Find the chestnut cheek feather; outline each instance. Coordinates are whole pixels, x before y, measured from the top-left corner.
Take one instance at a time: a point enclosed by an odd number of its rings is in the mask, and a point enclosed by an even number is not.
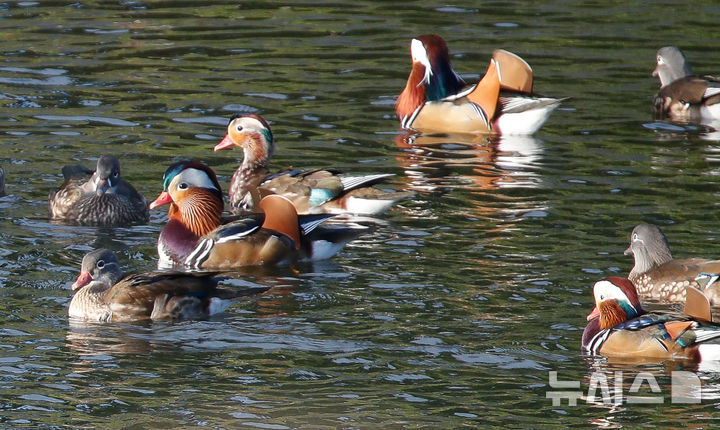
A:
[[[627,320],[627,316],[625,313],[615,301],[606,301],[599,304],[598,305],[600,316],[600,329],[609,329]]]

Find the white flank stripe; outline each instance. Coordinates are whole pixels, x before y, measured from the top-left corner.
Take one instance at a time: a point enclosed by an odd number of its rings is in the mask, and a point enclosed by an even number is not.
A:
[[[339,177],[344,190],[347,191],[357,188],[367,183],[376,181],[387,177],[394,176],[394,174],[372,174],[374,175],[356,176],[349,176]]]
[[[260,228],[260,226],[256,226],[251,229],[244,231],[240,233],[224,237],[215,242],[219,244],[238,239],[245,237],[249,235],[254,232]]]

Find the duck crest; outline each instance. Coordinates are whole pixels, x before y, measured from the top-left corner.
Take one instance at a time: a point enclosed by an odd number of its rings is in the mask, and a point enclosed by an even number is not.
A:
[[[609,329],[625,321],[638,317],[644,313],[636,290],[634,286],[628,279],[619,277],[609,277],[596,283],[594,287],[594,293],[597,307],[600,312],[600,329]]]
[[[184,160],[173,163],[167,168],[163,176],[163,186],[165,191],[168,191],[169,185],[176,176],[184,170],[191,168],[205,172],[211,180],[218,191],[220,198],[222,198],[222,194],[219,190],[221,189],[216,175],[213,170],[201,162]]]
[[[414,61],[417,58],[421,63],[428,62],[424,65],[430,69],[425,71],[425,83],[426,97],[428,101],[435,101],[460,92],[466,83],[456,74],[451,65],[450,60],[449,50],[444,40],[439,36],[435,34],[423,35],[416,38],[423,46],[419,46],[413,40],[413,55]]]

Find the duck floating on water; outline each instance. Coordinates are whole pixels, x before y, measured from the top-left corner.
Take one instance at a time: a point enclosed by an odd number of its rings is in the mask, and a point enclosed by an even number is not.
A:
[[[347,213],[362,215],[376,215],[385,212],[398,201],[412,194],[403,192],[385,192],[372,186],[394,175],[390,174],[375,174],[358,176],[342,175],[334,169],[298,170],[285,170],[269,175],[269,161],[275,150],[274,138],[269,125],[262,117],[252,114],[237,114],[230,119],[224,139],[214,147],[215,152],[236,146],[243,149],[243,160],[232,176],[228,194],[233,212],[242,212],[253,211],[260,199],[270,194],[279,194],[290,199],[299,214],[324,213],[334,214]]]
[[[124,275],[116,256],[112,251],[105,249],[97,249],[85,255],[82,261],[81,273],[72,285],[74,293],[69,306],[68,313],[71,318],[93,321],[106,322],[153,320],[172,320],[205,319],[212,315],[222,312],[237,298],[264,291],[264,289],[257,289],[242,291],[227,289],[218,287],[217,273],[152,272],[154,273]]]
[[[452,68],[447,43],[435,33],[416,37],[411,42],[412,68],[405,87],[397,99],[395,110],[403,128],[426,133],[461,133],[484,134],[488,133],[526,135],[534,134],[546,121],[562,99],[533,96],[533,72],[527,62],[515,54],[504,50],[495,50],[483,78],[475,85],[468,87],[465,82]]]
[[[654,97],[653,108],[656,117],[661,119],[666,118],[676,121],[702,122],[720,120],[720,78],[708,75],[702,76],[694,75],[691,66],[682,51],[674,46],[666,46],[658,50],[656,56],[656,66],[652,76],[657,76],[660,82],[660,88]]]
[[[119,161],[114,155],[103,155],[98,159],[96,168],[94,172],[81,165],[72,165],[64,166],[62,170],[65,181],[58,190],[50,193],[49,198],[49,210],[51,220],[83,225],[106,226],[124,226],[147,223],[149,219],[149,210],[147,200],[130,184],[120,177],[120,168]]]
[[[700,298],[701,301],[686,305],[686,313],[648,313],[642,308],[635,286],[627,279],[619,277],[610,277],[596,282],[593,289],[595,308],[587,317],[588,323],[582,334],[582,349],[588,353],[606,356],[639,359],[686,359],[696,362],[720,359],[720,344],[707,343],[720,337],[720,325],[711,321],[709,304],[700,292],[687,297],[694,299]]]
[[[208,270],[230,270],[241,266],[286,263],[298,260],[312,260],[329,258],[341,249],[347,241],[358,236],[349,229],[336,229],[331,232],[314,232],[320,224],[332,216],[327,214],[298,216],[293,204],[285,197],[278,195],[268,195],[261,200],[259,206],[263,213],[236,217],[225,223],[221,216],[223,209],[222,192],[215,173],[203,163],[188,161],[173,163],[166,171],[164,177],[164,191],[150,204],[151,209],[169,203],[168,220],[158,239],[159,267],[179,267]]]
[[[667,238],[658,226],[647,224],[640,224],[633,229],[629,246],[625,251],[625,255],[632,255],[634,259],[634,265],[627,277],[635,286],[640,296],[646,299],[662,302],[683,302],[685,298],[686,287],[690,286],[700,289],[709,299],[713,305],[720,305],[720,283],[714,283],[719,278],[712,275],[720,273],[720,260],[713,260],[702,258],[673,259]]]

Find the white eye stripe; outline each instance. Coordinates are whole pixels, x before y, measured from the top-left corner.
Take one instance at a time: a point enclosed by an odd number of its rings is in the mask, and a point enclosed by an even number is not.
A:
[[[634,307],[625,293],[618,286],[607,280],[603,280],[597,282],[594,286],[594,296],[596,304],[609,300],[615,300],[626,303],[629,306],[634,309]]]
[[[192,187],[199,187],[213,189],[218,189],[211,179],[205,171],[193,168],[187,168],[174,178],[173,182],[176,188],[180,188],[180,184],[187,184]]]
[[[422,82],[428,82],[429,78],[432,74],[432,71],[428,56],[427,51],[425,47],[421,41],[417,39],[413,39],[411,43],[411,53],[413,61],[421,63],[425,68],[425,75]]]

